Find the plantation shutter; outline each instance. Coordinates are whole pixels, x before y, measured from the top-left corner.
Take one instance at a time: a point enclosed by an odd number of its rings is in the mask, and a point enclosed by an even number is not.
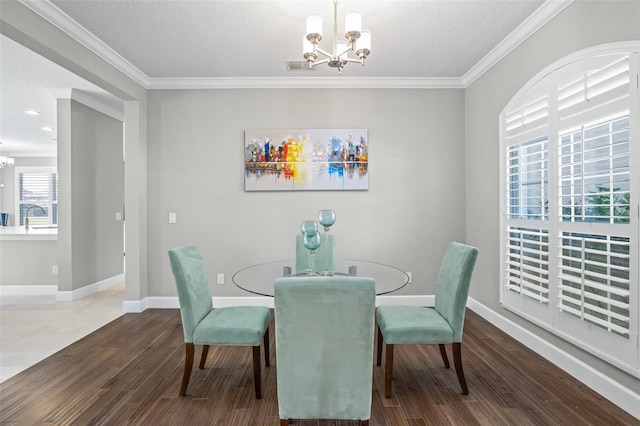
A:
[[[511,101],[500,116],[501,136],[502,199],[501,287],[500,300],[504,307],[555,334],[624,370],[640,374],[640,270],[640,237],[638,215],[640,196],[639,100],[637,83],[640,66],[639,54],[619,51],[612,53],[599,53],[578,60],[572,59],[549,67],[549,72],[529,85]]]

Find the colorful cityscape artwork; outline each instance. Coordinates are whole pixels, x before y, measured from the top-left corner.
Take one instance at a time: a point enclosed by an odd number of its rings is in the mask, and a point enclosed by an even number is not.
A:
[[[366,129],[263,129],[261,130],[245,130],[244,160],[245,164],[245,191],[277,191],[342,190],[368,190],[368,133]]]

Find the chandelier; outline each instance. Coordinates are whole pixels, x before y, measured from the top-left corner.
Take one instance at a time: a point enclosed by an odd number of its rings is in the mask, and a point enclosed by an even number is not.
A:
[[[9,167],[14,165],[14,158],[5,156],[0,156],[0,168]]]
[[[307,17],[306,26],[306,35],[303,40],[303,56],[308,63],[310,68],[322,64],[328,64],[330,67],[338,69],[340,75],[343,67],[349,62],[358,63],[364,65],[365,58],[370,54],[371,38],[370,30],[361,29],[361,16],[359,12],[355,11],[348,11],[345,18],[345,37],[347,41],[337,41],[337,0],[334,1],[333,51],[330,53],[318,47],[318,43],[322,40],[322,18],[316,14],[311,15]],[[354,51],[358,59],[348,57],[348,51]],[[324,55],[326,59],[318,60],[318,53]]]

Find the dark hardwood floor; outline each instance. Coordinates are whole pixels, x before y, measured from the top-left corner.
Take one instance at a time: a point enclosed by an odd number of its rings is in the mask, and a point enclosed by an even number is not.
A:
[[[148,310],[140,314],[127,314],[32,367],[0,384],[0,425],[41,425],[278,425],[275,344],[271,344],[271,368],[263,368],[263,399],[255,401],[252,376],[251,348],[211,347],[205,370],[194,369],[186,397],[178,397],[182,373],[184,345],[179,310]],[[437,345],[429,346],[398,345],[395,350],[393,393],[391,398],[384,398],[384,368],[374,366],[374,383],[371,425],[640,425],[639,421],[494,327],[472,311],[467,312],[462,356],[470,395],[461,395],[455,369],[444,369]],[[295,421],[295,425],[351,425],[357,422],[326,421]],[[199,362],[198,346],[195,363]]]

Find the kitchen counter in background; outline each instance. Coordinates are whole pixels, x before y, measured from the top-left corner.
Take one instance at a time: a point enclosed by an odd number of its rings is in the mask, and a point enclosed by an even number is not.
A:
[[[5,240],[57,240],[58,236],[58,227],[53,227],[31,228],[27,230],[23,227],[11,226],[6,227],[0,227],[0,241]]]

